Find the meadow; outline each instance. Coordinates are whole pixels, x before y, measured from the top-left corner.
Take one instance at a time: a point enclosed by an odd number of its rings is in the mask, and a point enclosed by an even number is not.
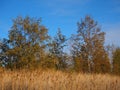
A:
[[[107,74],[93,74],[75,73],[76,72],[71,73],[59,71],[51,70],[21,70],[17,71],[1,70],[0,73],[0,90],[120,90],[120,78],[119,76],[115,76]]]

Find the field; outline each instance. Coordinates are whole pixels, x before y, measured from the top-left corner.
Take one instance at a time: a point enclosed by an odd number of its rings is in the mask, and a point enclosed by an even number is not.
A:
[[[106,74],[102,75],[103,74],[91,74],[73,73],[67,73],[59,71],[51,70],[45,70],[47,71],[39,70],[29,71],[25,70],[17,71],[5,71],[1,70],[0,73],[0,90],[120,90],[120,77],[116,76],[114,76]]]

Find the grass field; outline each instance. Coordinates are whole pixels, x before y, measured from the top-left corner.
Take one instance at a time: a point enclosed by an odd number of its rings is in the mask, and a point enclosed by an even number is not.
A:
[[[59,71],[51,70],[47,70],[45,71],[41,70],[29,71],[25,70],[19,71],[2,71],[1,69],[0,74],[0,90],[120,90],[120,77],[116,76],[112,76],[107,74],[101,75],[103,74],[93,74],[71,73],[67,73]]]

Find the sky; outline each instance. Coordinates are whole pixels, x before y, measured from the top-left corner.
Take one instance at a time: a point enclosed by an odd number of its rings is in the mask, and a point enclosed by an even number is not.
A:
[[[112,44],[112,43],[118,46],[120,46],[120,0],[0,0],[0,38],[5,38],[8,36],[8,32],[10,29],[13,23],[12,20],[16,18],[18,16],[24,16],[22,17],[28,16],[33,17],[42,18],[42,24],[46,26],[48,28],[50,36],[51,35],[55,35],[55,34],[59,27],[61,29],[62,33],[68,37],[70,37],[70,35],[76,33],[77,29],[77,22],[79,21],[87,15],[90,15],[94,20],[98,22],[98,23],[101,27],[102,31],[106,32],[106,38],[105,43],[108,44]]]

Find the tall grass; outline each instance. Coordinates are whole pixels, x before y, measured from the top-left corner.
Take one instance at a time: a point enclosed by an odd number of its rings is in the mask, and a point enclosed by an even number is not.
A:
[[[0,90],[120,90],[120,77],[116,76],[112,76],[107,74],[101,75],[103,74],[91,74],[73,73],[67,73],[59,71],[51,70],[45,70],[47,71],[40,70],[30,71],[24,70],[20,70],[22,71],[0,71]]]

